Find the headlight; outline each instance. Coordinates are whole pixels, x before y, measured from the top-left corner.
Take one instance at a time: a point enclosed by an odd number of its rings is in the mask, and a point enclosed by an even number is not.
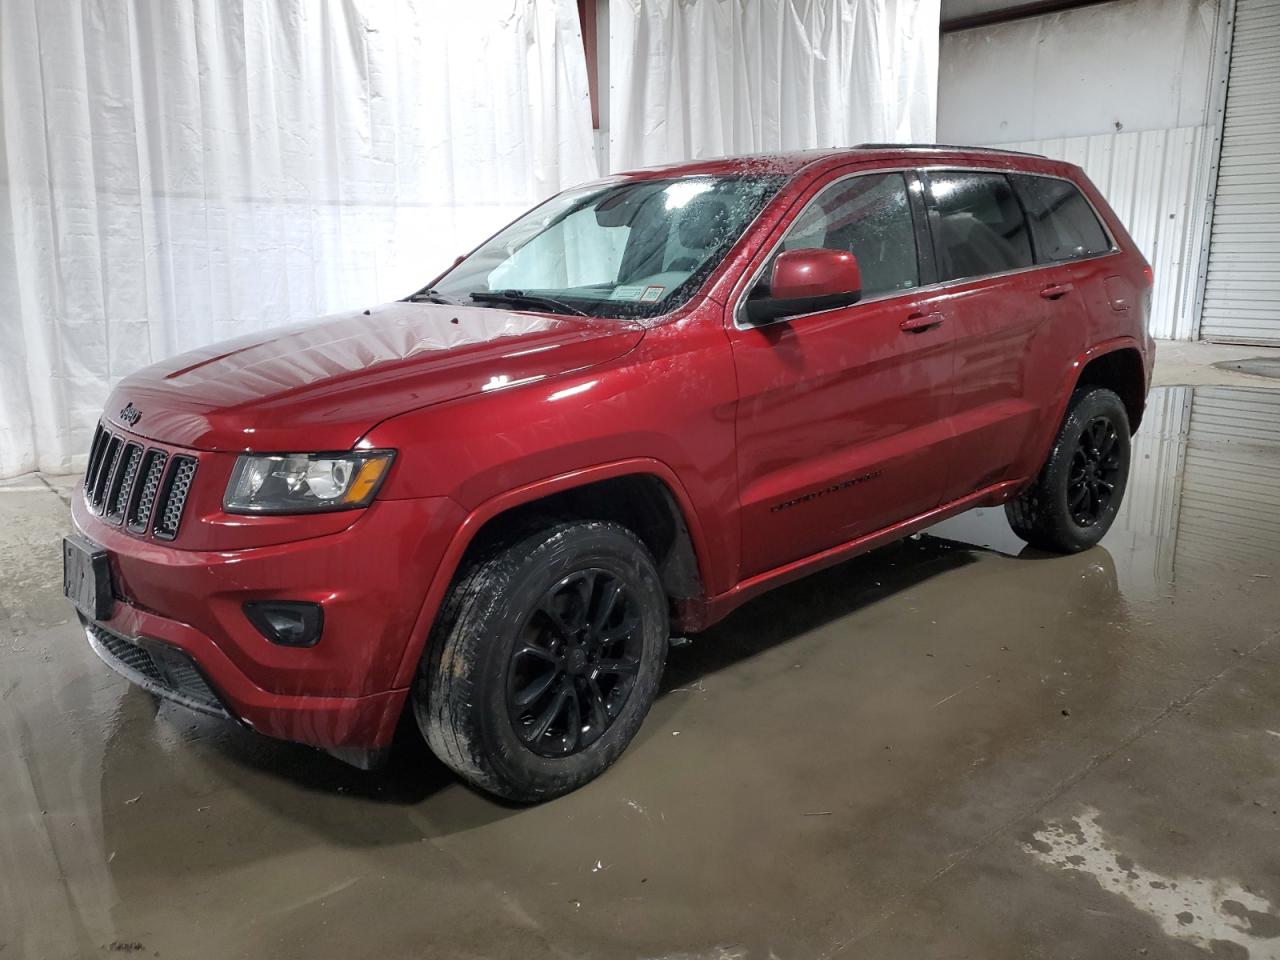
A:
[[[231,513],[266,514],[321,512],[363,507],[373,499],[392,462],[395,452],[383,450],[308,454],[240,455],[233,470],[223,502],[224,510]]]

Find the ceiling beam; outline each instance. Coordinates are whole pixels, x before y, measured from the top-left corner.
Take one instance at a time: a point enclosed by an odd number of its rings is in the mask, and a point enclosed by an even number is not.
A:
[[[943,18],[940,23],[940,31],[944,33],[992,25],[1035,16],[1059,12],[1116,1],[1114,0],[1029,0],[1029,1],[984,12]]]

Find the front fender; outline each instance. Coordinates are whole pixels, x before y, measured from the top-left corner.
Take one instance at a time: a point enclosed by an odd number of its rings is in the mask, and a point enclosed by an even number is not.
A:
[[[516,508],[541,500],[553,495],[601,481],[627,476],[648,475],[658,478],[671,493],[688,529],[699,571],[705,576],[710,561],[705,534],[693,504],[675,472],[667,465],[655,459],[641,457],[575,469],[495,495],[472,509],[458,526],[433,577],[405,649],[395,680],[395,687],[406,687],[411,684],[437,616],[467,550],[480,530],[493,519]]]

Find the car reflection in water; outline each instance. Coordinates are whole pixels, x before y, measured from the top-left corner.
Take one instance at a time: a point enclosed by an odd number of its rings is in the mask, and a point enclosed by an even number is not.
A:
[[[1122,509],[1102,545],[1114,559],[1122,593],[1133,599],[1159,594],[1176,583],[1210,580],[1229,574],[1267,579],[1280,567],[1280,390],[1203,387],[1160,387],[1152,390],[1142,425],[1134,439],[1132,468]],[[1005,524],[1002,509],[982,508],[934,526],[928,534],[1018,555],[1026,549]]]

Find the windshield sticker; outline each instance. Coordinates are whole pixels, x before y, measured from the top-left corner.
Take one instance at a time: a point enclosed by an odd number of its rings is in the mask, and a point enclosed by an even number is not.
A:
[[[644,291],[644,288],[638,285],[624,285],[615,287],[610,295],[609,299],[614,300],[628,300],[633,301],[639,299]]]
[[[639,298],[640,302],[651,303],[659,301],[662,297],[665,291],[665,287],[661,285],[648,285],[643,291]]]

